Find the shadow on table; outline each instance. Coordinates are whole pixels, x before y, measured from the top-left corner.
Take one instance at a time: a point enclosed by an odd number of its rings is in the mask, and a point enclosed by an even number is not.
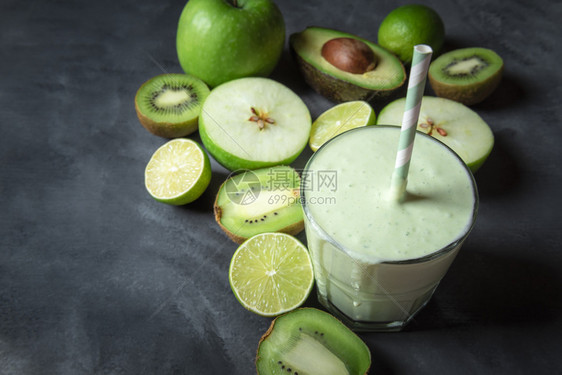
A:
[[[502,78],[498,86],[490,96],[480,103],[479,103],[470,107],[477,113],[482,110],[488,110],[492,111],[497,109],[513,107],[526,98],[526,94],[523,88],[524,84],[519,81],[516,76],[504,71]]]
[[[289,47],[285,47],[279,61],[276,67],[269,78],[277,81],[287,86],[297,94],[302,97],[311,90],[304,80],[304,79],[299,71],[297,64],[291,53]]]
[[[562,308],[560,293],[562,289],[562,278],[554,267],[536,261],[531,258],[512,257],[508,253],[501,255],[488,251],[476,251],[467,247],[461,251],[430,302],[411,324],[407,330],[427,330],[469,325],[516,325],[521,326],[526,325],[547,324],[557,317]],[[514,246],[512,253],[520,255],[522,251]],[[527,252],[531,253],[540,249],[527,248]]]
[[[220,187],[229,176],[230,172],[218,164],[213,158],[211,154],[207,151],[207,154],[211,161],[212,171],[211,180],[208,187],[198,199],[186,205],[178,206],[179,209],[183,209],[191,211],[195,211],[203,213],[212,213],[215,199]],[[203,144],[198,134],[192,136],[193,140],[194,140],[203,146]]]
[[[506,194],[515,192],[521,185],[520,183],[522,178],[520,169],[513,154],[509,151],[509,139],[517,135],[513,129],[505,129],[495,133],[495,143],[491,153],[488,158],[479,170],[474,174],[477,184],[481,200],[499,195],[505,196]]]
[[[395,373],[384,352],[376,349],[373,345],[375,345],[369,340],[366,339],[370,333],[362,332],[355,332],[368,346],[370,350],[371,354],[371,367],[369,373],[391,375]],[[323,311],[327,311],[324,306],[319,303],[317,296],[317,290],[315,285],[309,297],[302,307],[306,307],[315,308]]]
[[[195,201],[187,205],[183,206],[186,209],[193,210],[206,213],[212,213],[216,196],[221,186],[229,176],[231,174],[225,170],[215,170],[213,165],[213,170],[211,178],[209,185],[203,194]]]

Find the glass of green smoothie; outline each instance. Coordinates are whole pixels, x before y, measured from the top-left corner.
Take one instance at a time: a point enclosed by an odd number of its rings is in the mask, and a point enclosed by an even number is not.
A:
[[[426,305],[473,227],[478,207],[478,196],[476,184],[468,167],[452,150],[436,139],[421,133],[417,134],[409,169],[407,190],[403,200],[398,201],[389,197],[400,127],[376,125],[354,129],[341,134],[323,145],[309,160],[303,172],[301,193],[308,247],[312,256],[319,301],[331,312],[357,331],[400,331]]]

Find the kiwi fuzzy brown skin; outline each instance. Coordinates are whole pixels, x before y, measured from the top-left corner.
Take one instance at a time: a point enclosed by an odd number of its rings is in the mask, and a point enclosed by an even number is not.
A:
[[[459,49],[448,52],[442,55],[432,62],[429,68],[428,77],[431,87],[437,96],[456,101],[466,105],[473,105],[481,102],[487,98],[497,87],[501,80],[504,68],[503,60],[493,51],[489,49],[477,47],[471,47],[469,48]],[[463,78],[460,79],[446,71],[448,68],[469,59],[475,59],[480,60],[482,66],[476,66],[476,71],[465,71],[461,73]],[[482,78],[480,71],[485,72]]]
[[[214,215],[215,219],[219,226],[231,240],[238,244],[241,244],[246,241],[248,237],[241,236],[237,234],[232,232],[223,225],[221,221],[222,215],[222,210],[218,203],[219,194],[222,189],[227,181],[225,181],[220,187],[217,193],[213,207]],[[304,228],[304,217],[303,219],[288,226],[280,229],[275,232],[285,233],[294,236],[301,232]]]
[[[281,319],[287,315],[292,313],[288,312],[274,318],[270,325],[268,329],[262,336],[259,341],[257,350],[256,355],[255,363],[258,375],[260,375],[258,364],[260,357],[259,352],[261,344],[273,333],[275,326],[276,322],[281,318]],[[307,307],[301,307],[294,311],[303,310],[315,310],[322,311],[315,308]],[[334,316],[330,315],[334,320],[344,325],[344,323]],[[370,366],[368,367],[363,375],[367,375],[370,369]],[[350,332],[357,335],[351,331]]]
[[[459,90],[458,86],[445,83],[438,81],[430,72],[428,75],[431,87],[437,96],[453,100],[466,105],[473,105],[481,102],[487,98],[496,89],[500,82],[502,77],[504,67],[502,66],[498,73],[490,77],[486,81],[477,82],[471,85],[463,87],[463,89]]]
[[[136,99],[135,101],[135,107],[138,119],[144,128],[154,135],[166,138],[174,138],[183,137],[191,134],[198,129],[198,123],[197,119],[183,123],[157,122],[154,121],[140,112]]]
[[[307,84],[313,88],[316,92],[334,102],[340,103],[349,101],[362,100],[367,102],[391,99],[396,94],[397,88],[382,90],[384,89],[374,91],[371,89],[363,88],[348,82],[339,79],[317,69],[303,59],[291,48],[292,54],[298,65]],[[404,81],[407,78],[404,75]]]

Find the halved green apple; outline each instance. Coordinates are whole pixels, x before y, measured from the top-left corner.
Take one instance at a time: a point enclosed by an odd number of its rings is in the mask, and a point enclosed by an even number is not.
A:
[[[417,130],[428,134],[441,141],[455,151],[474,173],[485,161],[489,155],[494,145],[494,137],[492,131],[486,122],[475,112],[466,106],[453,100],[428,96],[423,96],[418,122]],[[401,125],[405,107],[405,98],[401,98],[390,103],[382,109],[377,120],[376,125]]]
[[[215,88],[205,100],[199,120],[200,136],[207,150],[222,165],[229,170],[248,169],[255,169],[278,165],[286,165],[295,160],[307,144],[311,126],[311,117],[308,109],[302,100],[292,91],[282,84],[267,78],[243,78],[225,83]]]

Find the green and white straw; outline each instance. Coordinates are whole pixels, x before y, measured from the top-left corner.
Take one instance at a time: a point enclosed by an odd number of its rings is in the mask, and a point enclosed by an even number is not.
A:
[[[406,98],[405,111],[403,117],[394,171],[391,184],[391,198],[398,201],[404,199],[407,183],[407,179],[412,153],[419,114],[429,66],[433,50],[428,45],[415,45],[414,50]]]

